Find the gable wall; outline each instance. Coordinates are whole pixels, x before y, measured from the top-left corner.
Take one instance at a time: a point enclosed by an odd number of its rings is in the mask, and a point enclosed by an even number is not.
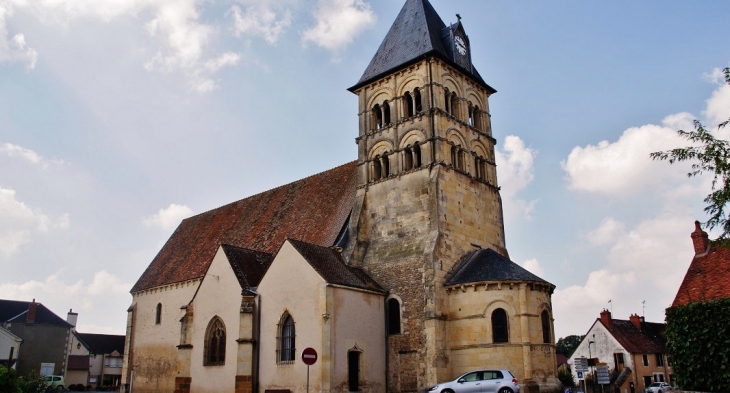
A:
[[[134,322],[131,333],[132,339],[128,334],[127,339],[131,347],[125,354],[125,358],[131,356],[131,364],[125,362],[134,372],[133,388],[135,393],[172,392],[177,372],[178,346],[180,342],[180,320],[185,313],[181,308],[190,302],[200,282],[195,280],[139,292],[133,294]],[[158,303],[162,303],[162,316],[160,325],[155,323],[156,308]],[[125,383],[129,383],[125,378]]]
[[[192,378],[191,391],[204,393],[209,392],[233,392],[237,373],[238,342],[241,313],[241,287],[222,249],[220,246],[202,282],[193,302],[193,316],[188,333],[193,345],[190,361],[190,374]],[[225,364],[220,366],[204,366],[204,348],[205,336],[208,325],[216,315],[224,321],[226,332],[226,347]]]
[[[262,393],[265,389],[288,389],[295,393],[306,393],[307,367],[301,360],[302,350],[308,347],[315,348],[321,358],[310,369],[310,391],[318,391],[326,388],[323,384],[323,368],[329,368],[325,365],[329,360],[323,353],[323,320],[322,315],[326,313],[326,289],[324,281],[298,253],[289,243],[285,242],[272,263],[257,289],[260,295],[261,319],[259,389]],[[290,313],[295,323],[295,361],[290,364],[277,364],[277,347],[278,325],[285,310]]]

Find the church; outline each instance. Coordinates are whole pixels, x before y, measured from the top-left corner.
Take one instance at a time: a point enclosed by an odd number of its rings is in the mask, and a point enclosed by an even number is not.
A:
[[[562,388],[557,378],[551,298],[555,286],[513,263],[507,253],[488,98],[495,93],[472,64],[472,44],[459,17],[453,24],[445,24],[428,0],[407,0],[359,81],[348,89],[358,98],[357,160],[183,220],[132,288],[133,299],[127,315],[123,386],[134,393],[167,392],[303,393],[308,392],[421,392],[470,370],[488,368],[510,369],[524,392],[556,392]],[[302,362],[304,349],[318,353],[311,366]]]

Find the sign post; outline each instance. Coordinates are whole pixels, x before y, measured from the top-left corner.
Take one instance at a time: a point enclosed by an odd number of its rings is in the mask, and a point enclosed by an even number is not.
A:
[[[309,367],[316,363],[318,357],[315,349],[308,347],[302,353],[302,360],[307,366],[307,393],[309,393]]]

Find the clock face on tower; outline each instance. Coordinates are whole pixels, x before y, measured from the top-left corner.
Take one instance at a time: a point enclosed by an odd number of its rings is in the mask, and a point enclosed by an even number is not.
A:
[[[467,49],[466,45],[464,41],[461,36],[456,36],[454,39],[456,51],[463,56],[467,54]]]

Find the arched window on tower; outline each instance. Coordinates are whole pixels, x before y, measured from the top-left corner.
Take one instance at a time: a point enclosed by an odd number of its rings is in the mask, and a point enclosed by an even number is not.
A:
[[[457,104],[458,100],[455,92],[451,92],[451,97],[449,101],[450,105],[450,114],[455,117],[458,117],[457,108],[458,110]]]
[[[392,298],[387,301],[387,331],[388,335],[401,334],[401,317],[400,302],[396,298]]]
[[[413,99],[410,93],[406,92],[404,95],[404,104],[405,108],[406,118],[409,118],[414,116],[414,108]]]
[[[292,316],[287,312],[285,312],[278,327],[278,340],[277,361],[280,363],[289,363],[295,361],[295,353],[296,349],[295,344],[295,336],[296,338],[295,325]]]
[[[225,364],[226,330],[222,320],[216,316],[210,321],[206,330],[204,345],[204,366],[216,366]]]
[[[543,343],[551,343],[550,317],[548,311],[544,310],[541,314],[542,329],[543,339]]]
[[[380,157],[376,156],[372,162],[372,180],[375,181],[380,180],[382,177],[382,170],[381,166]]]
[[[491,317],[493,337],[493,343],[505,343],[509,342],[509,337],[507,315],[506,310],[499,308],[494,310]]]
[[[464,170],[464,159],[463,152],[460,146],[458,145],[454,145],[451,149],[451,154],[452,164],[454,168],[459,170],[462,171]]]
[[[475,126],[475,116],[474,107],[470,101],[468,104],[468,125],[469,125],[473,127]]]
[[[414,161],[414,167],[419,168],[417,167],[421,167],[422,163],[421,158],[421,150],[420,145],[417,141],[414,145],[413,149]]]
[[[374,129],[378,130],[382,128],[383,122],[383,114],[380,105],[376,104],[373,108],[372,113],[372,120],[374,125]]]
[[[382,155],[381,160],[381,172],[382,178],[386,178],[390,176],[390,165],[388,153],[387,152]]]
[[[385,127],[390,125],[391,121],[391,117],[390,106],[387,100],[383,104],[383,121],[382,126]]]
[[[415,113],[417,114],[423,111],[422,103],[421,98],[421,93],[419,88],[415,88],[413,98],[415,106]]]
[[[449,92],[448,88],[446,88],[444,89],[445,99],[445,109],[447,113],[451,115],[452,113],[452,107],[450,102],[451,98],[450,92]]]
[[[410,145],[403,150],[403,170],[406,171],[413,169],[413,153],[410,147]]]
[[[155,324],[161,324],[162,311],[162,307],[161,303],[158,303],[156,307],[155,322]]]
[[[482,116],[480,109],[478,106],[474,106],[473,111],[473,115],[474,119],[473,122],[473,126],[479,130],[483,131],[482,126],[481,116]]]
[[[475,173],[475,177],[480,180],[483,180],[481,170],[481,161],[480,157],[476,156],[474,156],[474,163]]]

